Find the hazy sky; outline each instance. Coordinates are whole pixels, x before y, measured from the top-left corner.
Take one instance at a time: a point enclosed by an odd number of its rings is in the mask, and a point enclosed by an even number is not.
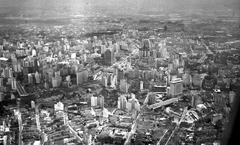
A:
[[[2,13],[3,7],[10,7],[14,10],[22,9],[27,10],[38,8],[46,10],[51,10],[56,9],[61,12],[68,11],[76,11],[80,9],[85,9],[89,10],[97,8],[103,8],[107,10],[109,9],[112,11],[116,10],[121,11],[125,11],[126,9],[130,9],[136,11],[136,12],[150,10],[157,10],[164,9],[165,11],[186,10],[202,9],[209,10],[235,9],[237,12],[240,8],[240,0],[0,0],[0,13]]]
[[[239,0],[0,0],[0,6],[14,6],[14,7],[18,6],[37,5],[47,5],[52,6],[61,4],[66,5],[81,5],[85,4],[100,5],[122,5],[130,3],[131,4],[142,4],[147,6],[152,5],[158,4],[169,5],[180,5],[178,4],[185,5],[205,5],[215,3],[216,5],[223,4],[230,4],[234,2],[239,2]]]

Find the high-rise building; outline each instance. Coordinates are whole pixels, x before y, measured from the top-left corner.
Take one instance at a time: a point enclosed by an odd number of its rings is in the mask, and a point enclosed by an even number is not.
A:
[[[18,71],[16,72],[21,72],[22,71],[22,67],[20,63],[18,63],[17,68]]]
[[[98,96],[97,99],[97,106],[99,106],[101,108],[105,107],[104,106],[104,97],[102,96]]]
[[[111,87],[115,89],[117,84],[117,76],[113,74],[111,76]]]
[[[57,77],[61,76],[60,73],[60,71],[56,71],[55,73],[55,77]]]
[[[105,45],[101,45],[101,54],[104,54],[106,50],[106,46]]]
[[[196,73],[195,72],[192,76],[192,85],[195,87],[201,88],[202,86],[202,80],[204,79],[202,79],[200,74]]]
[[[128,93],[129,86],[126,79],[122,79],[121,81],[120,79],[120,85],[119,88],[120,86],[120,91],[126,93]]]
[[[126,102],[126,110],[129,112],[131,112],[133,107],[132,106],[132,102]]]
[[[0,87],[4,86],[3,85],[3,79],[4,78],[0,77]]]
[[[236,93],[234,91],[230,91],[229,94],[229,101],[232,106],[234,104],[235,96],[236,98]]]
[[[47,79],[50,83],[53,77],[53,69],[49,69],[47,72],[48,76],[47,74]]]
[[[151,105],[156,103],[156,95],[149,95],[147,99],[148,99],[147,102],[148,105]]]
[[[4,95],[1,91],[0,93],[0,101],[1,103],[4,99]]]
[[[103,108],[104,106],[104,97],[102,96],[94,97],[96,96],[91,96],[91,107],[98,107]]]
[[[114,63],[114,52],[112,50],[108,49],[104,52],[104,64],[110,66]]]
[[[88,78],[88,71],[86,70],[80,70],[82,71],[78,71],[76,75],[77,75],[77,85],[84,84],[82,83],[87,82]]]
[[[57,81],[57,85],[58,87],[61,86],[62,81],[62,77],[60,76],[58,76],[56,77]]]
[[[35,106],[36,106],[34,101],[32,99],[31,104],[31,108],[35,108]]]
[[[208,90],[209,91],[214,89],[217,83],[217,79],[215,77],[207,75],[207,76],[204,77],[202,81],[202,87],[204,90]]]
[[[40,75],[37,71],[35,74],[35,80],[38,85],[40,82]]]
[[[49,89],[49,85],[47,81],[44,82],[44,87],[45,89]]]
[[[119,81],[123,79],[124,79],[124,72],[122,70],[118,69],[118,73],[117,80]]]
[[[56,114],[57,118],[61,118],[64,117],[64,111],[63,113],[64,109],[64,104],[61,102],[57,102],[59,103],[54,104],[54,110]]]
[[[13,90],[16,90],[17,88],[17,82],[15,78],[12,78],[12,80],[11,85]]]
[[[143,41],[142,48],[139,49],[140,56],[143,57],[149,57],[150,56],[150,52],[151,44],[150,40],[146,39]]]
[[[191,75],[187,72],[185,72],[182,77],[183,78],[183,82],[184,86],[189,86],[191,83]]]
[[[108,78],[106,74],[105,73],[102,77],[102,83],[105,87],[109,86],[107,85],[108,81]]]
[[[16,72],[18,72],[18,68],[17,63],[14,63],[13,66],[13,70]]]
[[[67,83],[68,87],[70,86],[71,82],[71,76],[69,74],[66,78]]]
[[[93,96],[91,96],[91,107],[93,107],[97,106],[97,97]]]
[[[32,56],[37,56],[37,54],[36,49],[32,49]]]
[[[140,111],[140,105],[138,100],[136,99],[134,94],[131,94],[131,96],[132,98],[128,100],[127,106],[127,110],[131,112],[132,111]]]
[[[33,79],[32,74],[28,74],[28,83],[31,84],[33,83]]]
[[[220,93],[215,93],[213,96],[213,100],[215,105],[218,106],[223,107],[225,104],[225,99],[224,99],[222,94]]]
[[[11,68],[7,67],[3,69],[3,71],[2,76],[6,78],[10,78],[13,77],[13,73]]]
[[[168,66],[169,73],[170,72],[172,72],[174,68],[174,67],[173,63],[169,63]]]
[[[126,110],[126,109],[127,105],[126,107],[127,103],[127,100],[125,95],[121,95],[118,99],[118,109],[125,110]]]
[[[173,60],[173,64],[175,68],[179,67],[179,58],[177,57]]]
[[[172,80],[170,83],[170,95],[175,96],[182,94],[183,90],[183,84],[181,79],[180,78],[178,79]]]
[[[15,96],[12,92],[11,94],[11,100],[14,100],[15,98]]]
[[[183,75],[184,72],[184,68],[183,67],[179,67],[178,70],[178,74]]]
[[[140,88],[141,92],[144,88],[143,85],[144,87],[144,82],[142,81],[140,81]]]
[[[112,73],[107,73],[107,86],[110,86],[111,84],[111,79]]]
[[[53,77],[52,80],[52,87],[54,88],[58,87],[58,81],[56,77]]]
[[[12,68],[9,68],[8,73],[9,78],[13,77],[13,73]]]
[[[60,74],[60,71],[57,71],[53,74],[55,75],[52,79],[53,86],[58,87],[60,86],[62,82],[62,78]]]
[[[162,93],[166,94],[167,92],[167,85],[154,85],[152,89],[153,92]]]
[[[163,41],[162,42],[158,44],[158,53],[159,51],[158,57],[168,58],[169,56],[169,54],[168,54],[165,40]]]

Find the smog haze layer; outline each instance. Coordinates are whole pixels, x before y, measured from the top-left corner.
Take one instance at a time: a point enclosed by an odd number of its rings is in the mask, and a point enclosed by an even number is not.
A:
[[[75,15],[86,15],[99,13],[105,15],[111,14],[128,15],[145,14],[149,15],[153,14],[155,15],[175,13],[182,13],[190,15],[203,12],[202,15],[210,15],[208,14],[219,16],[220,15],[240,16],[240,1],[238,0],[0,0],[0,17],[57,17]]]

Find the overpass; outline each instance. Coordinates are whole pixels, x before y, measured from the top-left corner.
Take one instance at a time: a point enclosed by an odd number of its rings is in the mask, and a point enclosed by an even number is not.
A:
[[[157,109],[157,108],[171,104],[175,102],[178,102],[179,101],[179,97],[175,98],[173,98],[163,101],[161,101],[152,105],[149,105],[148,108],[153,109]]]
[[[27,96],[28,94],[25,90],[23,86],[17,81],[16,84],[18,94],[22,97],[23,96]]]

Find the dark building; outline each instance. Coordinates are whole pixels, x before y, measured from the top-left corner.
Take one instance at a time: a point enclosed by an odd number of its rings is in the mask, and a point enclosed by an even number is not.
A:
[[[205,90],[210,91],[214,89],[216,84],[217,84],[217,79],[213,76],[208,75],[204,77],[202,84],[202,88]]]
[[[104,64],[108,66],[111,66],[114,62],[114,53],[110,50],[108,48],[105,52],[103,58],[104,56]]]
[[[147,39],[143,41],[143,45],[142,48],[138,49],[140,50],[140,56],[143,57],[149,57],[150,55],[150,50],[151,44],[150,40]]]

